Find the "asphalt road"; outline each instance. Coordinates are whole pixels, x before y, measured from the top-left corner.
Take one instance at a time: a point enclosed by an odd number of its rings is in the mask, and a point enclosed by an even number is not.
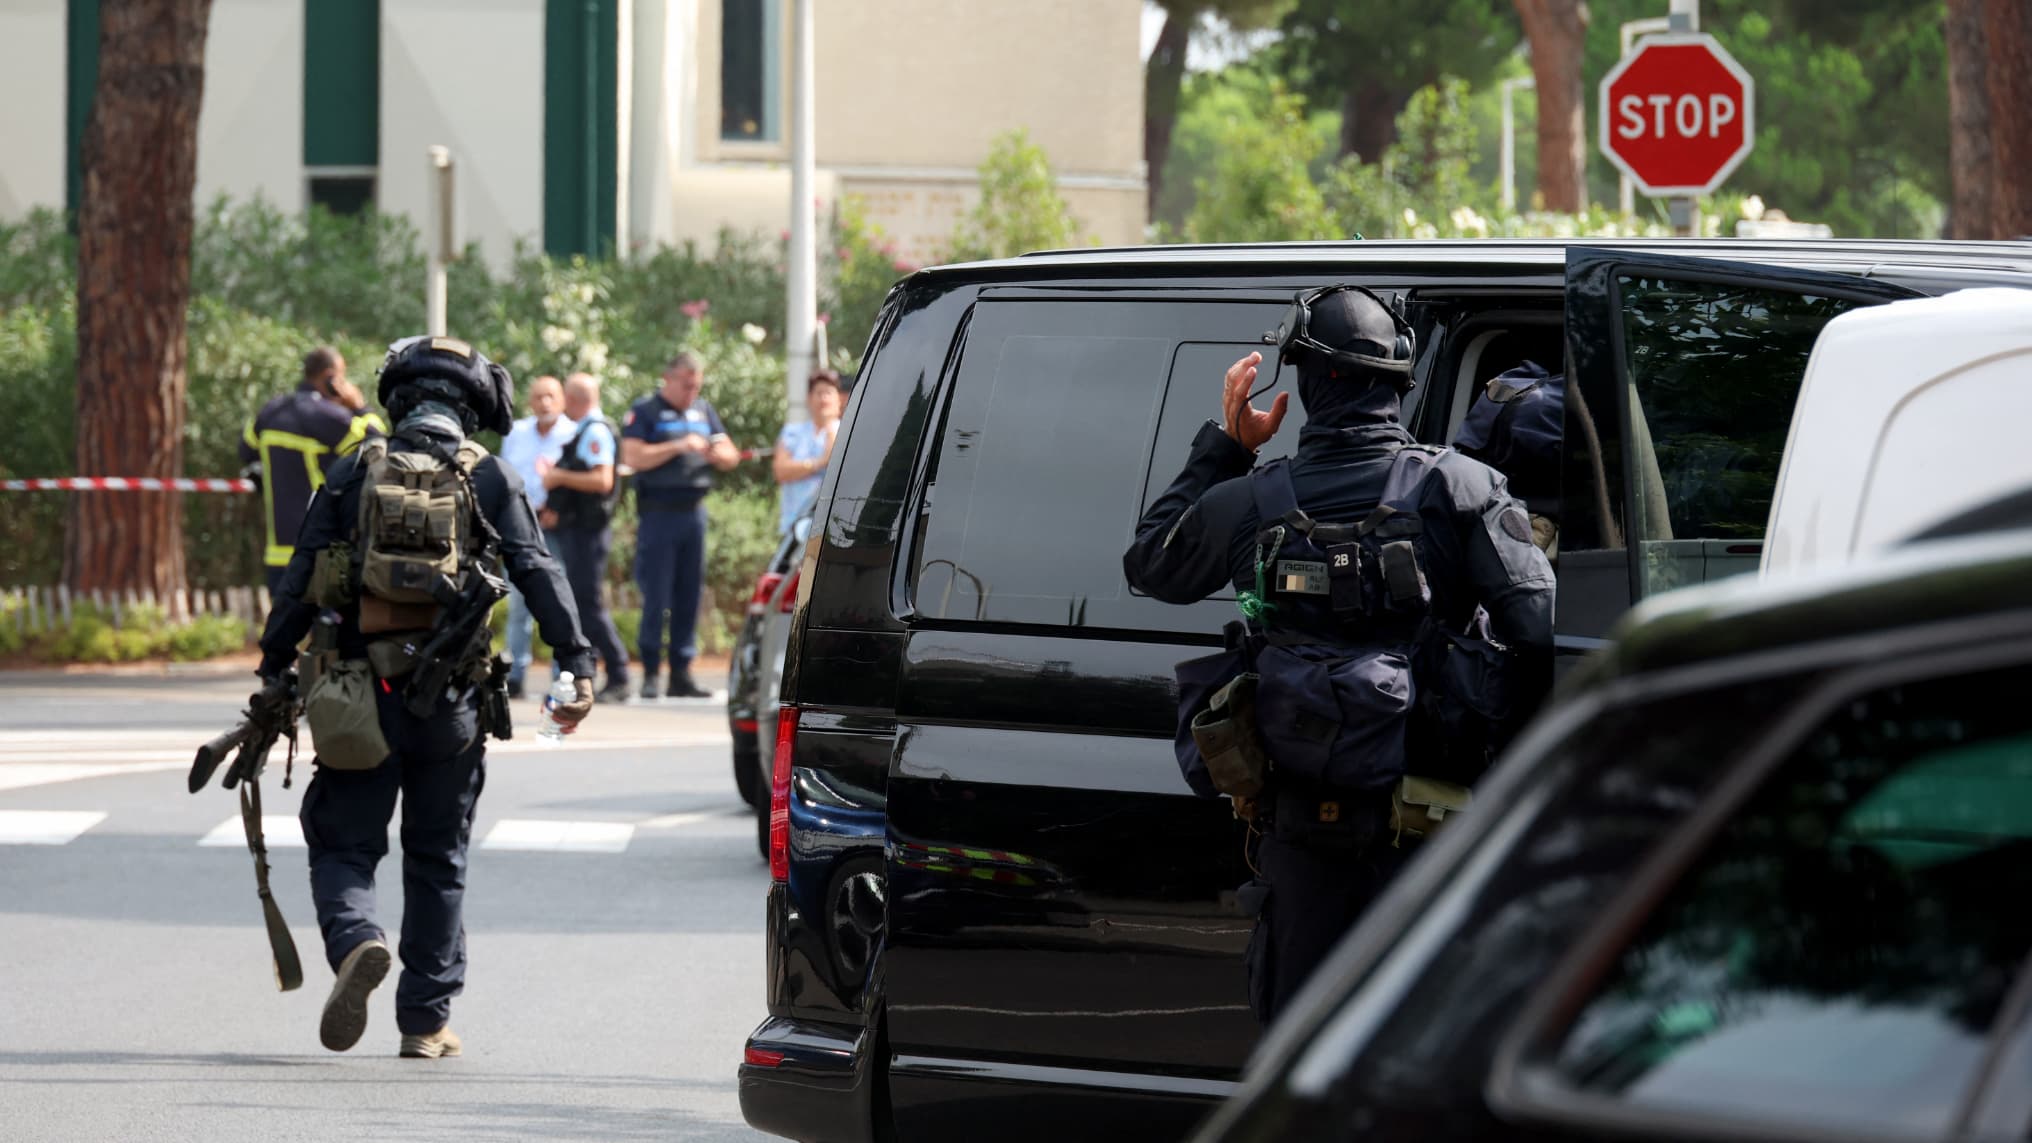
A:
[[[327,1053],[317,1041],[318,1014],[331,980],[314,921],[293,814],[307,774],[282,791],[278,750],[264,785],[278,899],[304,958],[306,985],[291,994],[276,991],[234,798],[215,786],[194,797],[184,787],[195,744],[228,725],[249,688],[244,680],[27,676],[0,677],[0,1084],[0,1135],[9,1140],[761,1139],[740,1121],[733,1080],[744,1036],[763,1016],[762,905],[767,873],[755,850],[752,819],[733,790],[721,707],[672,703],[600,709],[571,742],[551,751],[534,745],[534,703],[517,704],[524,727],[510,748],[491,751],[467,892],[468,986],[452,1012],[466,1055],[441,1062],[396,1059],[392,976],[374,996],[367,1036],[348,1054]],[[382,925],[400,927],[400,847],[381,868]]]

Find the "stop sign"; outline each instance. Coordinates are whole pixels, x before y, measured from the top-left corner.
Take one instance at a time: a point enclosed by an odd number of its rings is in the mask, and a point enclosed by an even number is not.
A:
[[[1670,34],[1645,38],[1603,78],[1598,92],[1601,149],[1647,196],[1700,196],[1717,188],[1750,152],[1754,141],[1754,84],[1748,73],[1710,35]]]

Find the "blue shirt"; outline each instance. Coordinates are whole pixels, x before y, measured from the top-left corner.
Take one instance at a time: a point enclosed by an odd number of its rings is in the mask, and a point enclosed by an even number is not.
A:
[[[554,465],[562,456],[564,448],[577,430],[570,418],[558,416],[547,434],[540,431],[534,415],[518,420],[503,439],[500,455],[519,475],[532,508],[541,509],[547,500],[549,490],[544,487],[538,467],[539,459]]]
[[[775,448],[797,461],[815,461],[826,455],[829,433],[808,420],[789,423],[778,437]],[[811,476],[780,484],[780,510],[779,533],[788,532],[795,520],[809,508],[818,491],[823,478],[823,470]],[[834,422],[833,431],[837,432],[838,422]]]
[[[588,469],[604,466],[613,466],[617,464],[617,446],[612,430],[604,420],[599,420],[585,426],[576,451],[577,459],[587,465]]]
[[[671,406],[658,391],[636,401],[631,406],[624,421],[623,436],[653,444],[666,442],[695,434],[710,440],[727,436],[724,427],[712,405],[699,398],[682,410]],[[715,473],[703,451],[679,455],[654,468],[638,470],[632,478],[638,503],[668,507],[682,507],[696,504],[713,486]]]

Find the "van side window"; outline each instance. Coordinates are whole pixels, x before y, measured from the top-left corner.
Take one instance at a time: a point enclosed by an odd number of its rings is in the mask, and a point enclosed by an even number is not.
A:
[[[1887,687],[1846,703],[1803,741],[1731,819],[1613,967],[1567,1031],[1551,1067],[1571,1088],[1661,1114],[1727,1117],[1769,1129],[1912,1134],[1944,1132],[1982,1069],[1987,1040],[2032,948],[2032,913],[2014,906],[2032,892],[2032,712],[2021,699],[2032,684],[2032,667],[2014,667]]]
[[[1853,301],[1743,285],[1621,275],[1617,278],[1627,404],[1625,426],[1633,476],[1629,508],[1644,594],[1756,570],[1791,419],[1813,344],[1826,322],[1859,304]]]
[[[1131,592],[1120,561],[1145,505],[1182,466],[1196,425],[1219,413],[1220,373],[1279,319],[1281,306],[1255,303],[1074,300],[983,300],[972,317],[938,446],[912,592],[913,608],[926,619],[1215,632],[1225,616],[1166,605]],[[1291,416],[1282,434],[1296,440],[1298,416]],[[1196,374],[1170,385],[1177,369]]]

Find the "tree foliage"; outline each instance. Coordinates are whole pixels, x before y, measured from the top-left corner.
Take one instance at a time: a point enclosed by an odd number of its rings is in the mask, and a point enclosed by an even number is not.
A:
[[[1045,151],[1020,127],[997,138],[979,169],[980,198],[955,229],[948,258],[956,262],[1010,257],[1029,251],[1070,247],[1081,242],[1082,229],[1058,190],[1055,176]]]
[[[1262,89],[1256,113],[1228,118],[1217,125],[1209,142],[1220,162],[1195,180],[1196,199],[1183,229],[1187,240],[1197,242],[1242,242],[1317,239],[1337,236],[1321,190],[1311,169],[1323,150],[1322,140],[1309,122],[1303,98],[1274,82]]]

